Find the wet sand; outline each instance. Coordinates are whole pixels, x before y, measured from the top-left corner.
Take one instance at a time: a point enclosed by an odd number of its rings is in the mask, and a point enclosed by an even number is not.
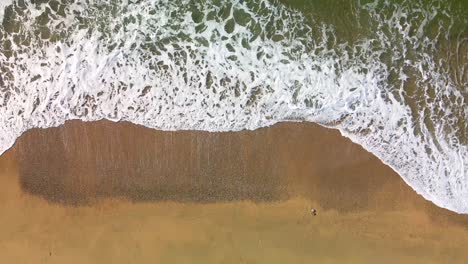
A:
[[[468,257],[468,216],[458,215],[426,201],[403,182],[397,174],[359,146],[340,136],[338,132],[310,124],[289,123],[258,130],[232,133],[182,132],[161,132],[126,123],[102,121],[93,123],[71,122],[62,127],[43,130],[37,129],[25,133],[12,148],[0,158],[0,262],[8,263],[297,263],[463,263]],[[310,208],[318,208],[318,216],[310,215]]]

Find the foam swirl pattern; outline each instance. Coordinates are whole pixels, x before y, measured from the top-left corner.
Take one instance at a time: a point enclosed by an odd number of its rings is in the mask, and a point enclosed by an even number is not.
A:
[[[23,132],[32,128],[58,126],[71,119],[90,121],[105,119],[117,121],[124,120],[161,130],[184,130],[233,131],[269,126],[282,121],[307,121],[338,129],[345,135],[374,154],[397,171],[414,190],[437,205],[461,213],[468,213],[468,106],[468,66],[468,10],[461,0],[450,5],[440,1],[396,1],[352,2],[353,33],[344,35],[345,29],[310,12],[278,1],[254,0],[249,1],[189,0],[37,0],[33,1],[17,0],[0,4],[0,94],[0,154],[8,149]]]

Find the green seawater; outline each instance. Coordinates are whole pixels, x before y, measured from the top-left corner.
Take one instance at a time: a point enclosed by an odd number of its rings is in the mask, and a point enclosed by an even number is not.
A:
[[[438,205],[459,212],[468,212],[468,123],[468,2],[460,0],[449,1],[431,0],[318,1],[254,0],[223,1],[219,0],[132,0],[122,1],[100,0],[14,0],[4,6],[0,35],[0,153],[10,147],[19,135],[30,128],[57,126],[69,119],[129,121],[162,130],[184,130],[233,131],[260,128],[284,121],[307,121],[338,129],[345,135],[374,154],[400,174],[417,192]]]

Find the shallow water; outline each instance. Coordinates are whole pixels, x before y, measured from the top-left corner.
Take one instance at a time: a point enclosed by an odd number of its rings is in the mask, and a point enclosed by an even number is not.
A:
[[[187,130],[225,131],[261,128],[282,121],[307,121],[338,129],[347,137],[360,144],[398,172],[407,183],[419,193],[439,206],[461,213],[468,213],[467,88],[467,27],[468,9],[466,1],[328,1],[324,2],[300,1],[191,1],[187,0],[109,1],[55,1],[37,0],[4,2],[2,24],[0,30],[0,131],[0,153],[9,148],[20,134],[31,128],[57,126],[70,119],[89,121],[102,119],[123,120],[163,130]]]

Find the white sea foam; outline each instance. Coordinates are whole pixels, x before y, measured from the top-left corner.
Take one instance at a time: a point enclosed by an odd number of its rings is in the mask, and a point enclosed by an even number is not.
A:
[[[0,2],[0,21],[3,21],[5,7],[9,6],[10,4],[11,6],[12,0],[3,0],[1,1]]]
[[[450,74],[443,72],[430,52],[436,40],[423,37],[420,32],[433,20],[436,9],[419,9],[417,23],[411,20],[412,5],[397,5],[390,17],[379,15],[379,7],[391,4],[380,1],[362,7],[362,12],[368,12],[376,24],[375,38],[364,38],[351,44],[338,42],[331,25],[315,24],[301,13],[267,1],[233,1],[232,7],[225,4],[219,6],[208,1],[202,4],[187,0],[177,1],[160,0],[114,3],[102,0],[87,5],[79,2],[69,6],[62,16],[45,4],[38,6],[30,4],[25,8],[20,33],[8,33],[3,39],[10,39],[11,48],[0,54],[2,68],[0,99],[0,154],[9,148],[20,134],[31,128],[57,126],[71,119],[90,121],[102,119],[123,120],[163,130],[191,129],[213,131],[232,131],[269,126],[281,121],[307,121],[338,129],[345,135],[366,148],[399,173],[417,192],[438,205],[460,213],[468,213],[467,146],[460,143],[459,135],[466,126],[451,125],[467,116],[463,91],[457,88],[466,84],[451,80]],[[14,40],[14,34],[31,37],[27,45]],[[50,18],[41,27],[35,18],[45,14]],[[422,107],[415,110],[411,105],[415,99]],[[437,122],[436,118],[447,118],[447,122]],[[390,82],[396,72],[397,82]],[[391,67],[399,61],[402,67]],[[407,89],[415,89],[414,96]]]

